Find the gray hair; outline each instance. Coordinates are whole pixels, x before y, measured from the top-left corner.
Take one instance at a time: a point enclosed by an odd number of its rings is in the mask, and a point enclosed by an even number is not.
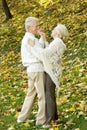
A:
[[[34,23],[38,21],[38,18],[32,17],[28,17],[27,19],[26,17],[25,23],[25,27],[26,31],[28,31],[28,27],[33,25]]]
[[[65,25],[61,24],[58,24],[55,28],[55,29],[60,36],[60,38],[65,39],[67,36],[68,38],[69,32],[68,34],[68,30]]]

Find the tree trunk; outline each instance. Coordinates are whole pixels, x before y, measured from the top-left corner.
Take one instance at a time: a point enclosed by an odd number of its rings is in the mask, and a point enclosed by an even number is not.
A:
[[[8,20],[12,18],[12,15],[11,14],[7,3],[6,0],[2,0],[2,3],[4,11],[6,16],[6,20]]]

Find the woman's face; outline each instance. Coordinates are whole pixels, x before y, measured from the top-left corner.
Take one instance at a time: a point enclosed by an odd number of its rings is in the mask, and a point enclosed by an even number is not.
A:
[[[54,38],[57,34],[57,32],[55,28],[54,28],[51,33],[51,36]]]

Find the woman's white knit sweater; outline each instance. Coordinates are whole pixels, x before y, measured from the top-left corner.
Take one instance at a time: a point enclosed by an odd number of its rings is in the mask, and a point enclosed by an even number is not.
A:
[[[34,55],[38,57],[38,59],[42,61],[44,66],[45,71],[49,74],[54,83],[55,83],[56,87],[59,87],[60,83],[60,79],[62,74],[62,66],[61,68],[62,58],[63,54],[66,48],[66,46],[60,38],[57,38],[53,40],[47,48],[43,49],[36,46],[35,45],[33,49],[32,47],[32,52]]]

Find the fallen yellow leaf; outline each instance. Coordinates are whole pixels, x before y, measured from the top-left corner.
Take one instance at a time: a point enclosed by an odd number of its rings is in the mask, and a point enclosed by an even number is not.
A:
[[[55,130],[53,128],[49,128],[49,130]]]
[[[7,129],[10,130],[14,130],[14,126],[12,125]]]
[[[15,117],[17,118],[19,114],[20,113],[16,112]]]
[[[73,106],[68,110],[72,112],[73,111],[75,111],[75,107]]]
[[[80,128],[76,128],[75,130],[80,130]]]

